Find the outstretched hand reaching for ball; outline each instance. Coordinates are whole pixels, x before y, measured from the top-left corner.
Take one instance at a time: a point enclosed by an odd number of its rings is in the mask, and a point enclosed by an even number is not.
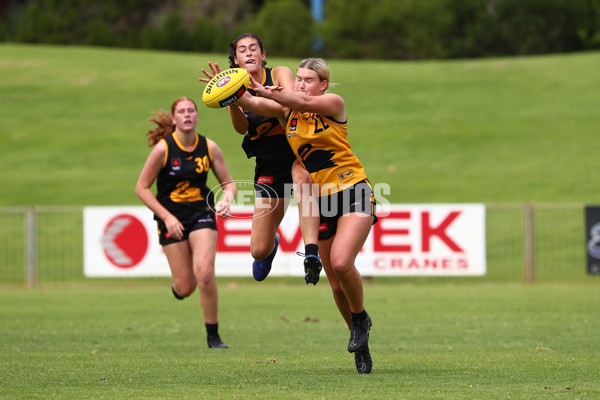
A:
[[[217,74],[221,72],[220,68],[217,62],[213,64],[213,63],[209,61],[208,65],[211,70],[212,74],[207,71],[206,69],[202,68],[202,70],[201,70],[207,78],[198,78],[199,81],[207,83]]]

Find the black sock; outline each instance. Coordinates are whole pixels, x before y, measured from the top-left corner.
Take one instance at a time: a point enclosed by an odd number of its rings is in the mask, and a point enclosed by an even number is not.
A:
[[[218,337],[219,336],[218,331],[218,323],[212,324],[205,323],[206,330],[207,332],[207,336],[216,337]]]
[[[183,300],[185,298],[183,297],[176,293],[176,292],[173,285],[172,286],[172,291],[175,298],[179,300]]]
[[[368,317],[366,310],[362,309],[364,310],[360,313],[350,313],[352,314],[351,319],[352,319],[352,323],[358,323],[362,321]]]
[[[318,245],[316,244],[309,244],[305,245],[305,254],[307,255],[311,255],[318,256]]]

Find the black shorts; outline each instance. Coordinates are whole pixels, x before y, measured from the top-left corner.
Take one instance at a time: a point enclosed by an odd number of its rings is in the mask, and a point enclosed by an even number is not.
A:
[[[274,159],[256,157],[256,163],[254,180],[255,198],[290,198],[293,190],[293,184],[291,172],[292,166],[295,159],[290,157]]]
[[[373,224],[377,222],[375,207],[376,205],[371,185],[368,181],[364,180],[352,186],[336,193],[319,198],[320,215],[319,240],[324,240],[329,238],[336,234],[338,220],[342,215],[352,213],[359,213],[369,215],[374,217]]]
[[[210,229],[217,230],[215,215],[214,211],[209,208],[198,210],[194,215],[187,219],[180,220],[184,227],[183,236],[181,240],[176,239],[170,236],[164,222],[156,216],[155,219],[157,221],[159,240],[159,244],[163,246],[182,241],[188,240],[190,233],[196,230],[203,229]]]

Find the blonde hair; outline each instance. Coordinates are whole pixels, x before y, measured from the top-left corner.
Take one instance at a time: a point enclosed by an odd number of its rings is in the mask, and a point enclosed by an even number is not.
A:
[[[174,132],[176,127],[172,121],[172,117],[178,104],[183,101],[188,101],[192,102],[197,111],[197,105],[192,99],[184,96],[179,98],[174,101],[171,107],[171,114],[163,109],[153,113],[155,116],[147,120],[157,125],[155,127],[147,131],[146,135],[148,139],[148,146],[151,147],[155,145],[161,140],[169,136]]]
[[[327,85],[325,89],[326,91],[330,85],[330,76],[331,72],[329,67],[327,63],[321,58],[307,58],[300,63],[298,68],[304,68],[309,69],[316,72],[321,82],[322,81],[327,81]]]

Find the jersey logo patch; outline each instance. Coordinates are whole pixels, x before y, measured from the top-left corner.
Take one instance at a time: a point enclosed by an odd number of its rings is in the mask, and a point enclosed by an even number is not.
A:
[[[181,169],[181,163],[179,158],[173,158],[171,162],[171,169],[174,171],[180,171]]]
[[[298,118],[292,118],[292,119],[290,123],[290,130],[291,132],[295,132],[297,130]]]
[[[327,231],[328,227],[327,228],[327,223],[324,223],[319,226],[319,232]]]
[[[352,169],[341,172],[341,173],[338,174],[339,179],[342,180],[349,178],[354,176],[353,171]]]
[[[273,182],[273,177],[271,176],[261,176],[257,179],[257,183],[260,184],[272,184]]]

